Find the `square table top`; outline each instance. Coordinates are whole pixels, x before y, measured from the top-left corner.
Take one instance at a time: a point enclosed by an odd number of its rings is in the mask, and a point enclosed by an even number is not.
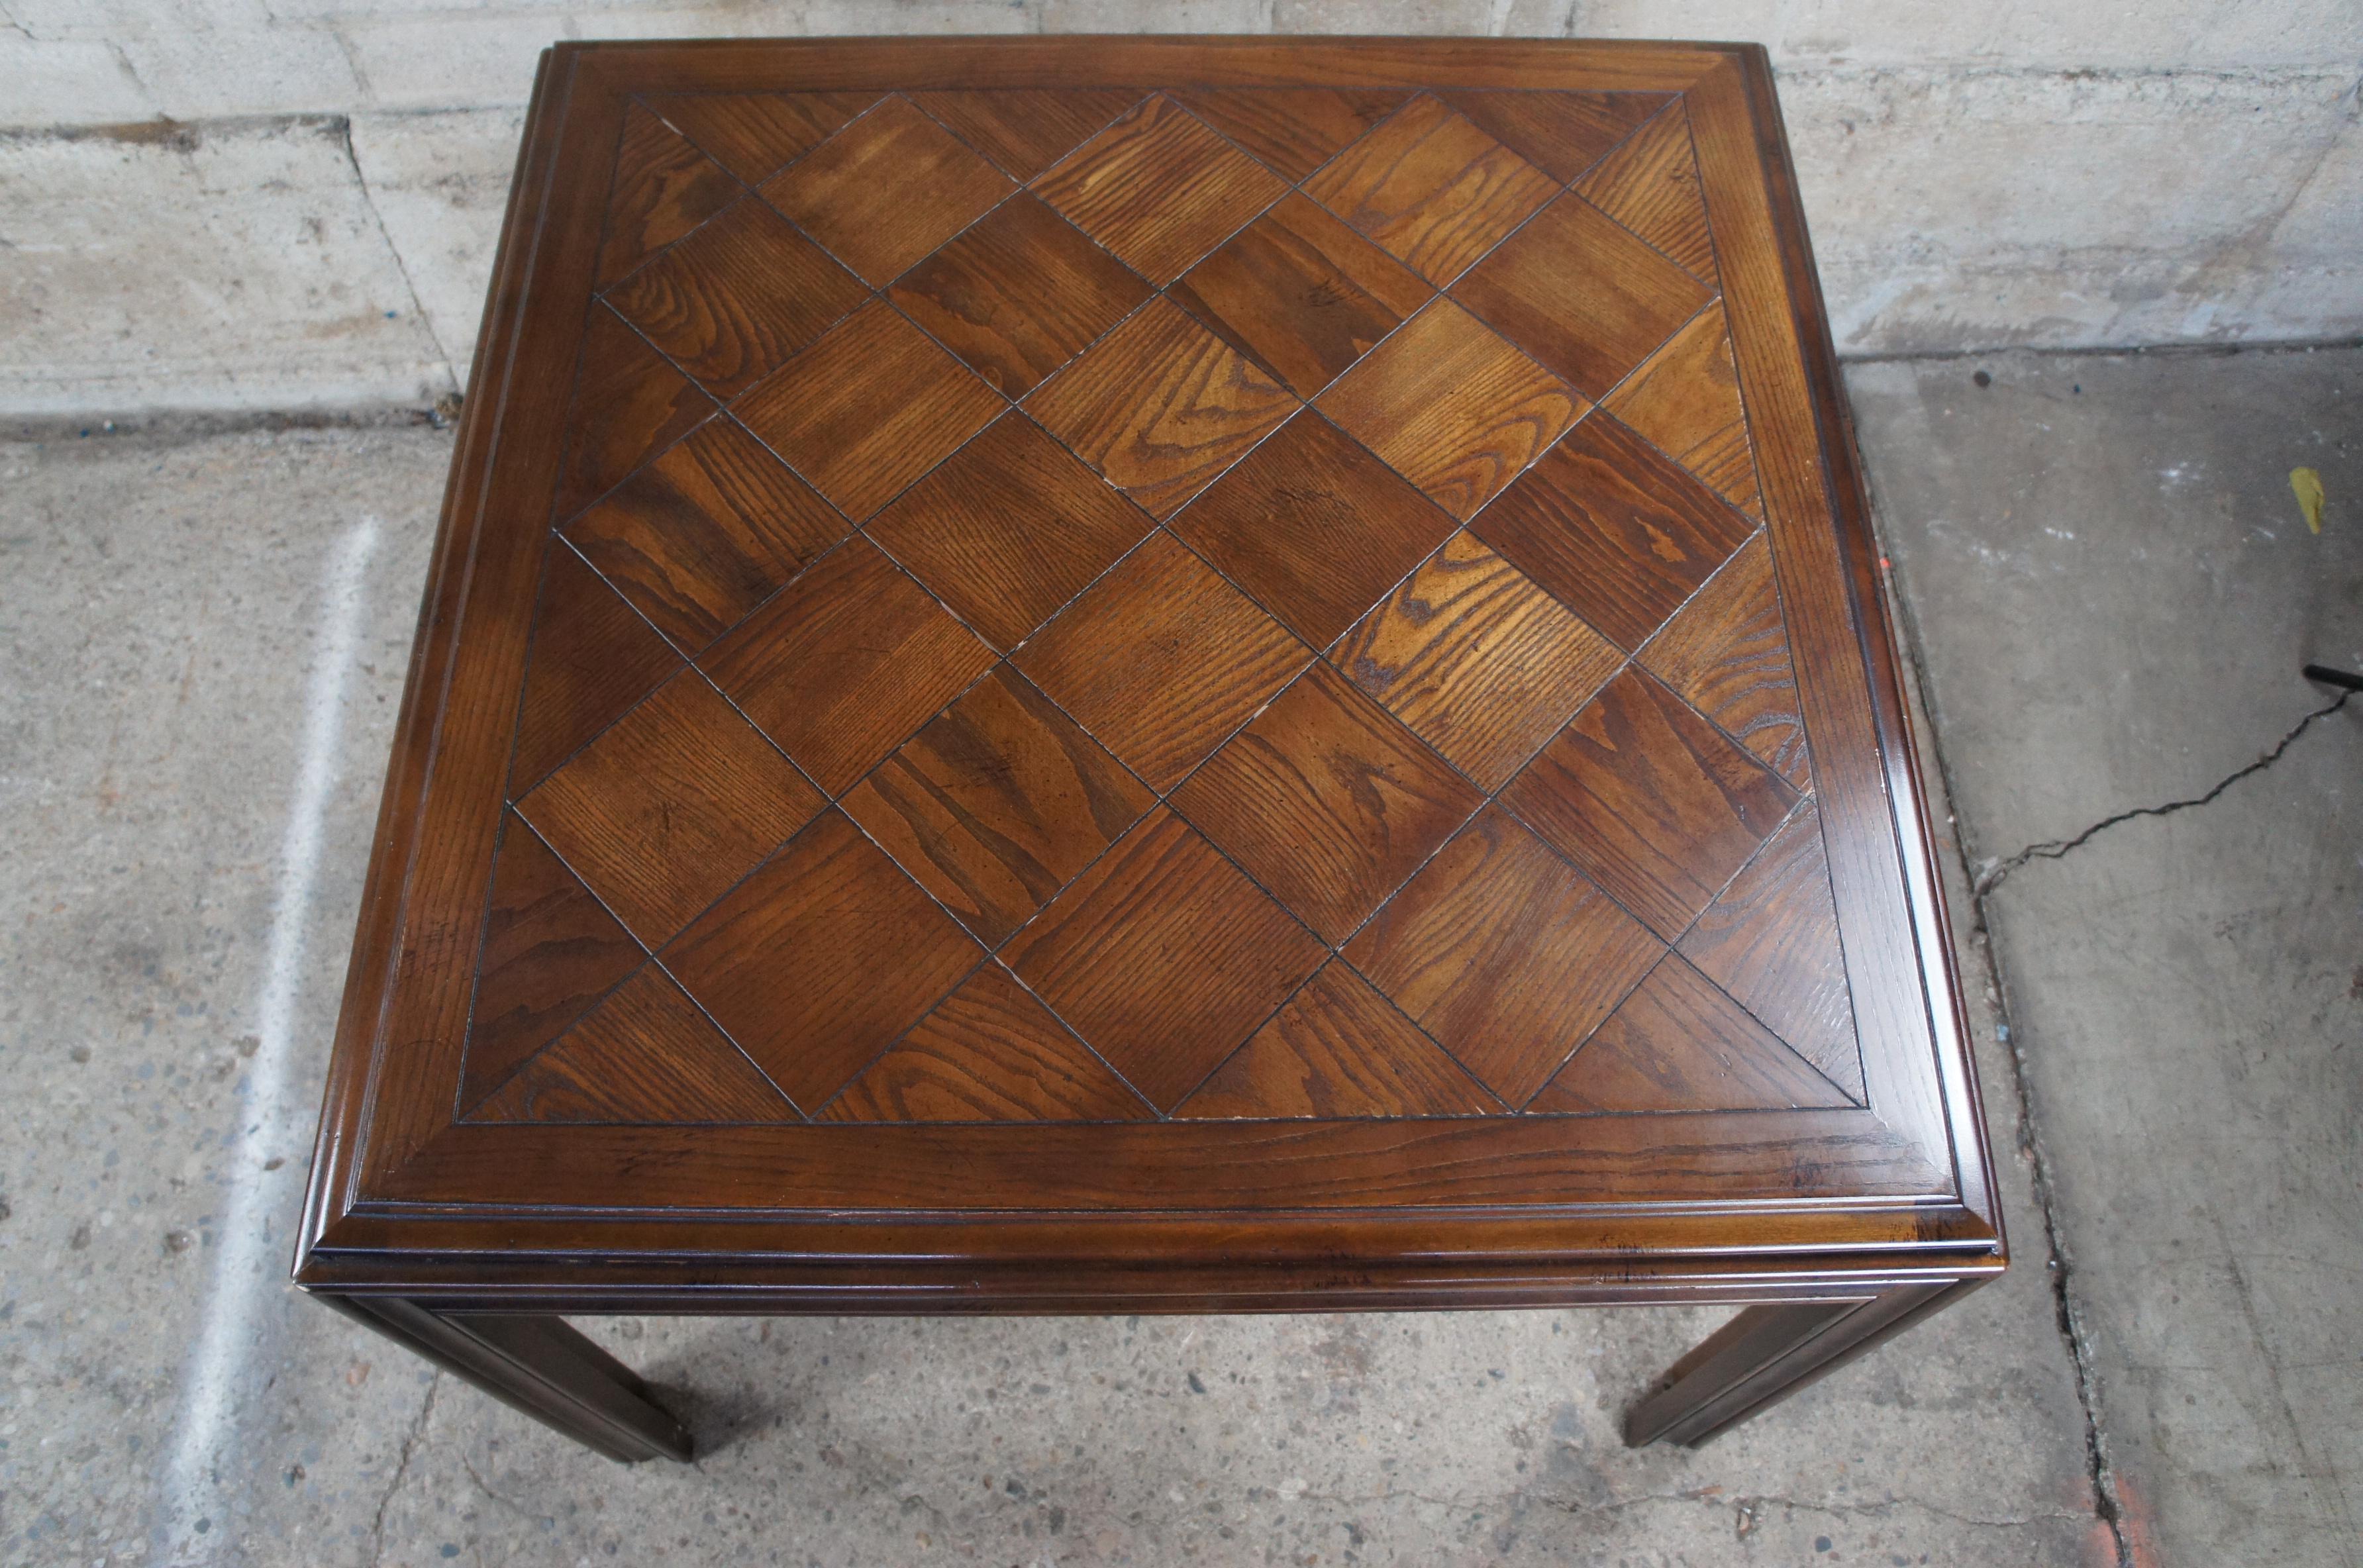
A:
[[[1874,549],[1762,53],[1723,45],[1070,39],[564,46],[546,59],[522,152],[392,767],[334,1062],[300,1274],[311,1285],[434,1285],[460,1297],[971,1305],[1576,1298],[1999,1249],[1999,1232]]]

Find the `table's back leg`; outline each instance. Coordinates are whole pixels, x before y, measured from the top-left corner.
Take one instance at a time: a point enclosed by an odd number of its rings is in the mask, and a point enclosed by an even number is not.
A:
[[[1983,1281],[1982,1277],[1904,1285],[1850,1299],[1751,1306],[1681,1358],[1625,1416],[1625,1439],[1633,1447],[1665,1440],[1694,1446],[1820,1377]]]
[[[686,1461],[693,1455],[688,1430],[655,1400],[647,1385],[629,1369],[555,1315],[443,1314],[398,1297],[322,1296],[322,1299],[527,1414],[614,1459],[629,1462],[660,1458]]]

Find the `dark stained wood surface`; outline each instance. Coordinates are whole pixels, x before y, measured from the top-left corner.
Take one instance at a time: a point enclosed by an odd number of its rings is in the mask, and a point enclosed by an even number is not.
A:
[[[1887,1303],[1828,1320],[1859,1342],[2000,1265],[2000,1236],[1870,541],[1762,55],[1710,46],[1022,39],[565,47],[551,57],[529,124],[372,862],[304,1236],[305,1284],[451,1307],[846,1309],[1456,1304],[1692,1297]],[[648,1415],[577,1357],[528,1390],[494,1364],[542,1353],[394,1316],[389,1331],[575,1430]],[[1759,1378],[1679,1381],[1683,1431],[1763,1396]],[[1754,1319],[1742,1340],[1839,1329]]]

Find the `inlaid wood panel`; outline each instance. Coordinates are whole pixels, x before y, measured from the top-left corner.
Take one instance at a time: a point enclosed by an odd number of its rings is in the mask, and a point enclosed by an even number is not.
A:
[[[992,667],[992,650],[866,539],[854,538],[821,560],[711,649],[701,662],[715,683],[803,768],[832,794],[841,792],[927,718]]]
[[[992,208],[1015,187],[1007,177],[904,97],[892,94],[760,188],[764,196],[872,286],[882,285],[916,262]]]
[[[804,777],[693,671],[677,676],[522,799],[517,809],[643,943],[658,945],[813,816],[824,801]]]
[[[1168,790],[1308,663],[1313,655],[1243,594],[1165,532],[1155,533],[1050,624],[1013,662],[1155,789]]]
[[[985,637],[1004,649],[1023,642],[1142,538],[1154,523],[1022,414],[1007,414],[904,493],[869,524],[866,533]]]
[[[1154,1110],[1000,964],[984,965],[826,1106],[819,1120],[844,1122],[963,1122],[1144,1120],[1154,1116]]]
[[[1327,941],[1340,944],[1482,802],[1483,796],[1401,724],[1326,664],[1315,664],[1172,793],[1171,803]]]
[[[713,418],[626,480],[566,527],[566,536],[600,575],[681,649],[693,655],[738,622],[849,530],[848,522],[735,421]],[[615,652],[604,639],[584,656],[585,663],[605,663]]]
[[[917,39],[558,47],[532,113],[388,783],[305,1236],[304,1283],[391,1300],[609,1309],[778,1308],[1554,1304],[1705,1290],[1859,1296],[1994,1266],[1998,1238],[1877,573],[1767,72],[1749,50],[1487,39]]]
[[[1452,518],[1316,412],[1301,412],[1170,522],[1173,532],[1309,644],[1324,648],[1455,529]]]
[[[1115,329],[1027,400],[1026,411],[1106,479],[1156,517],[1169,517],[1300,406],[1283,386],[1161,295]]]
[[[1173,812],[1159,808],[1076,880],[1004,953],[1013,970],[1157,1107],[1168,1110],[1182,1099],[1316,967],[1325,955],[1321,943]]]
[[[1522,817],[1666,939],[1676,939],[1783,819],[1795,797],[1787,786],[1655,680],[1631,668],[1603,690],[1503,792],[1503,798]]]
[[[896,282],[890,295],[915,322],[999,391],[1021,397],[1148,298],[1148,284],[1030,194],[1012,198]]]
[[[1480,1115],[1501,1110],[1500,1102],[1350,967],[1334,960],[1304,985],[1260,1030],[1177,1109],[1176,1116],[1193,1119],[1333,1118]]]
[[[977,936],[997,945],[1155,803],[1147,788],[1021,676],[998,670],[923,728],[844,798],[847,812]]]
[[[1215,133],[1170,97],[1160,94],[1146,100],[1033,182],[1036,193],[1153,283],[1167,283],[1286,193],[1287,182]]]
[[[1625,662],[1619,649],[1483,543],[1466,532],[1457,534],[1397,587],[1329,652],[1337,667],[1484,789],[1498,790]]]
[[[660,969],[653,965],[642,967],[579,1023],[521,1066],[475,1113],[480,1120],[556,1123],[786,1122],[799,1120],[796,1110]]]
[[[1316,405],[1455,516],[1465,521],[1478,512],[1574,423],[1589,405],[1556,378],[1449,301],[1437,301],[1404,326],[1321,395]]]

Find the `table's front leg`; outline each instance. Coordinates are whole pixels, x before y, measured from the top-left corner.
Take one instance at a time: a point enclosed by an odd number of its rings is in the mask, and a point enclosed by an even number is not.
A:
[[[677,1419],[657,1403],[647,1385],[629,1369],[555,1315],[445,1314],[394,1297],[324,1296],[322,1299],[522,1411],[613,1459],[628,1462],[661,1458],[686,1461],[692,1457],[691,1435]]]
[[[1903,1285],[1847,1299],[1750,1306],[1681,1359],[1660,1380],[1656,1389],[1626,1410],[1624,1435],[1633,1447],[1665,1440],[1694,1446],[1828,1373],[1984,1280],[1982,1276]]]

